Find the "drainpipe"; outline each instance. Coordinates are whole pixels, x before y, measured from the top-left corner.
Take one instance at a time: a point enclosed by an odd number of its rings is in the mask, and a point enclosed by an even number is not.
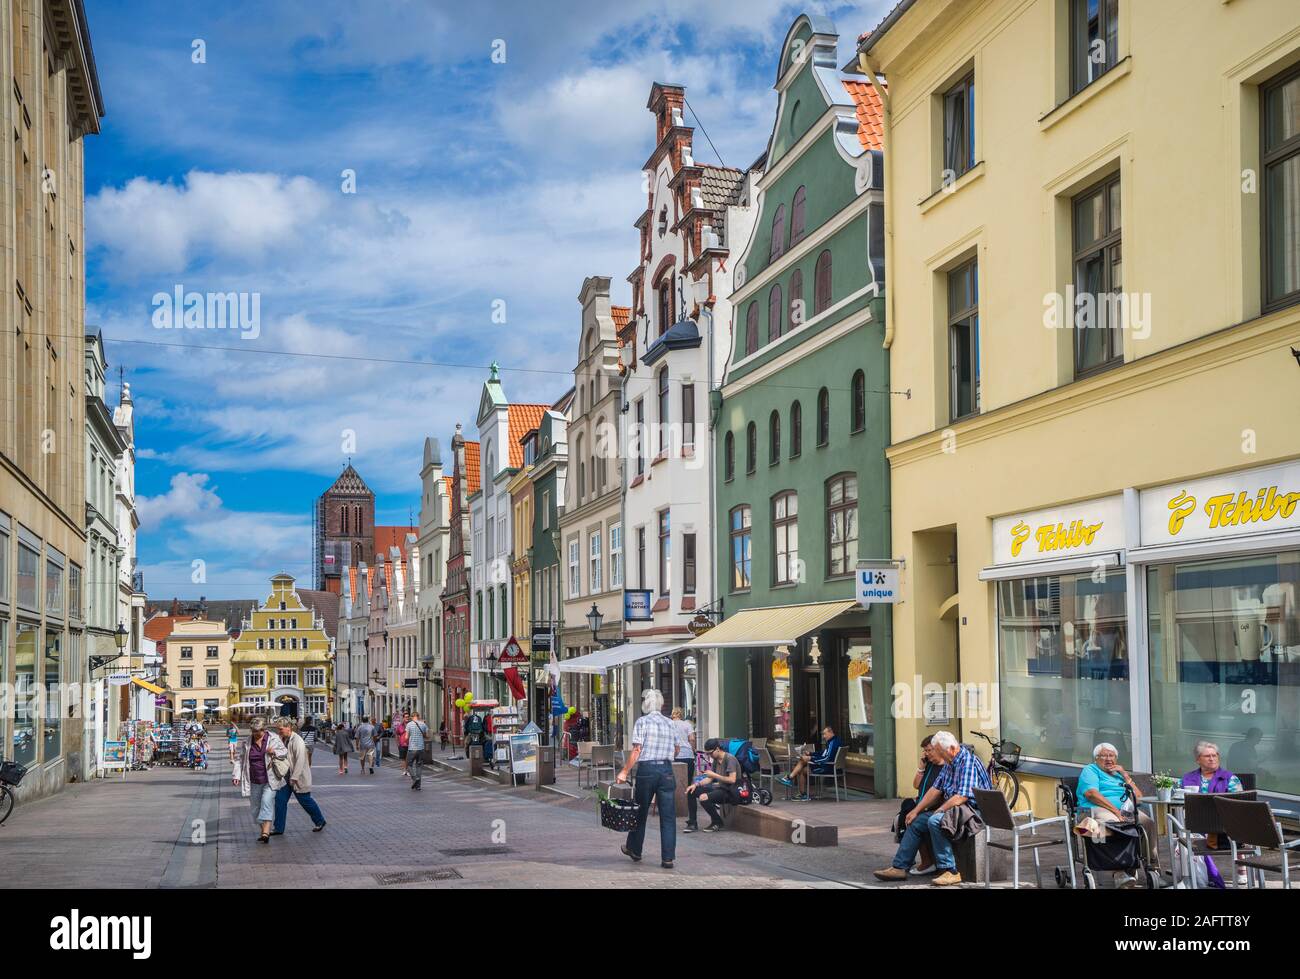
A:
[[[884,232],[886,291],[885,301],[886,315],[883,343],[884,350],[892,346],[894,334],[894,315],[893,290],[888,282],[893,263],[892,193],[890,189],[893,168],[886,153],[884,184]],[[892,112],[889,94],[885,86],[880,83],[876,67],[866,54],[859,53],[859,67],[867,77],[882,105],[882,144],[888,151],[892,133]]]
[[[708,548],[711,558],[709,562],[710,602],[715,605],[719,600],[717,573],[717,555],[715,551],[717,544],[715,475],[715,438],[713,421],[711,416],[707,428],[707,448],[708,498],[707,525],[709,532]],[[712,304],[701,304],[701,313],[707,317],[706,333],[708,374],[707,390],[709,401],[706,409],[712,416],[712,393],[715,382],[714,316]],[[718,719],[706,716],[702,719],[713,725],[713,730],[720,730]],[[710,691],[712,698],[718,700],[720,710],[722,691]],[[715,663],[713,673],[720,678],[720,673]],[[711,657],[717,657],[721,654],[715,649]],[[699,670],[700,657],[697,661],[697,674]],[[709,702],[707,697],[704,702],[707,707]]]

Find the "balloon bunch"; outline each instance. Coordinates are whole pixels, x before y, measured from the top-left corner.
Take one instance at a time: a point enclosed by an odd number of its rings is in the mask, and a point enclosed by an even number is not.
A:
[[[575,716],[578,712],[577,706],[569,707],[565,715],[566,719],[567,718]]]
[[[463,712],[468,712],[473,702],[472,696],[467,695],[454,701],[454,706]]]

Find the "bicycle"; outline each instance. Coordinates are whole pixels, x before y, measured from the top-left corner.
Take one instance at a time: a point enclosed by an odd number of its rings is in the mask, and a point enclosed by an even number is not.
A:
[[[1019,763],[1021,748],[1018,744],[1005,740],[996,741],[990,737],[978,731],[971,732],[988,742],[991,747],[991,757],[986,767],[992,787],[1001,793],[1007,801],[1008,808],[1014,810],[1020,794],[1020,785],[1015,770]]]
[[[15,762],[6,760],[0,762],[0,824],[4,823],[12,812],[15,805],[16,798],[10,786],[17,787],[27,772],[27,768]]]

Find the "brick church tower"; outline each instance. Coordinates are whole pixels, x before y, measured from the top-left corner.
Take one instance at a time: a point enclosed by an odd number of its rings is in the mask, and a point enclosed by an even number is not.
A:
[[[353,467],[349,463],[330,488],[317,499],[314,516],[314,588],[339,594],[341,590],[341,577],[344,567],[373,566],[375,555],[375,499],[373,493]]]

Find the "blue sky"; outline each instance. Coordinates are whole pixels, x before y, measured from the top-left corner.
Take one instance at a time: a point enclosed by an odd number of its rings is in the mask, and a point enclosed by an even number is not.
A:
[[[676,2],[454,3],[377,0],[86,2],[107,112],[100,135],[86,139],[88,326],[103,329],[113,378],[123,366],[135,401],[141,529],[139,558],[150,596],[261,597],[271,575],[284,569],[310,583],[310,507],[343,466],[353,431],[352,461],[376,493],[380,523],[403,523],[419,503],[418,467],[425,435],[448,442],[457,420],[471,430],[480,385],[495,358],[511,400],[551,402],[571,384],[582,281],[592,273],[612,276],[616,302],[627,302],[638,237],[632,224],[645,204],[639,168],[653,147],[653,121],[644,104],[654,80],[680,83],[726,165],[745,167],[762,152],[772,124],[776,51],[799,11],[828,13],[841,31],[841,53],[878,22],[889,3]],[[256,294],[261,318],[255,340],[230,329],[158,330],[153,296],[186,291]],[[491,321],[495,300],[506,301],[506,323]],[[204,561],[206,582],[191,581],[195,560]],[[495,41],[504,41],[505,63],[492,61]],[[355,173],[355,193],[344,193],[344,171]],[[716,159],[701,137],[695,155]]]

